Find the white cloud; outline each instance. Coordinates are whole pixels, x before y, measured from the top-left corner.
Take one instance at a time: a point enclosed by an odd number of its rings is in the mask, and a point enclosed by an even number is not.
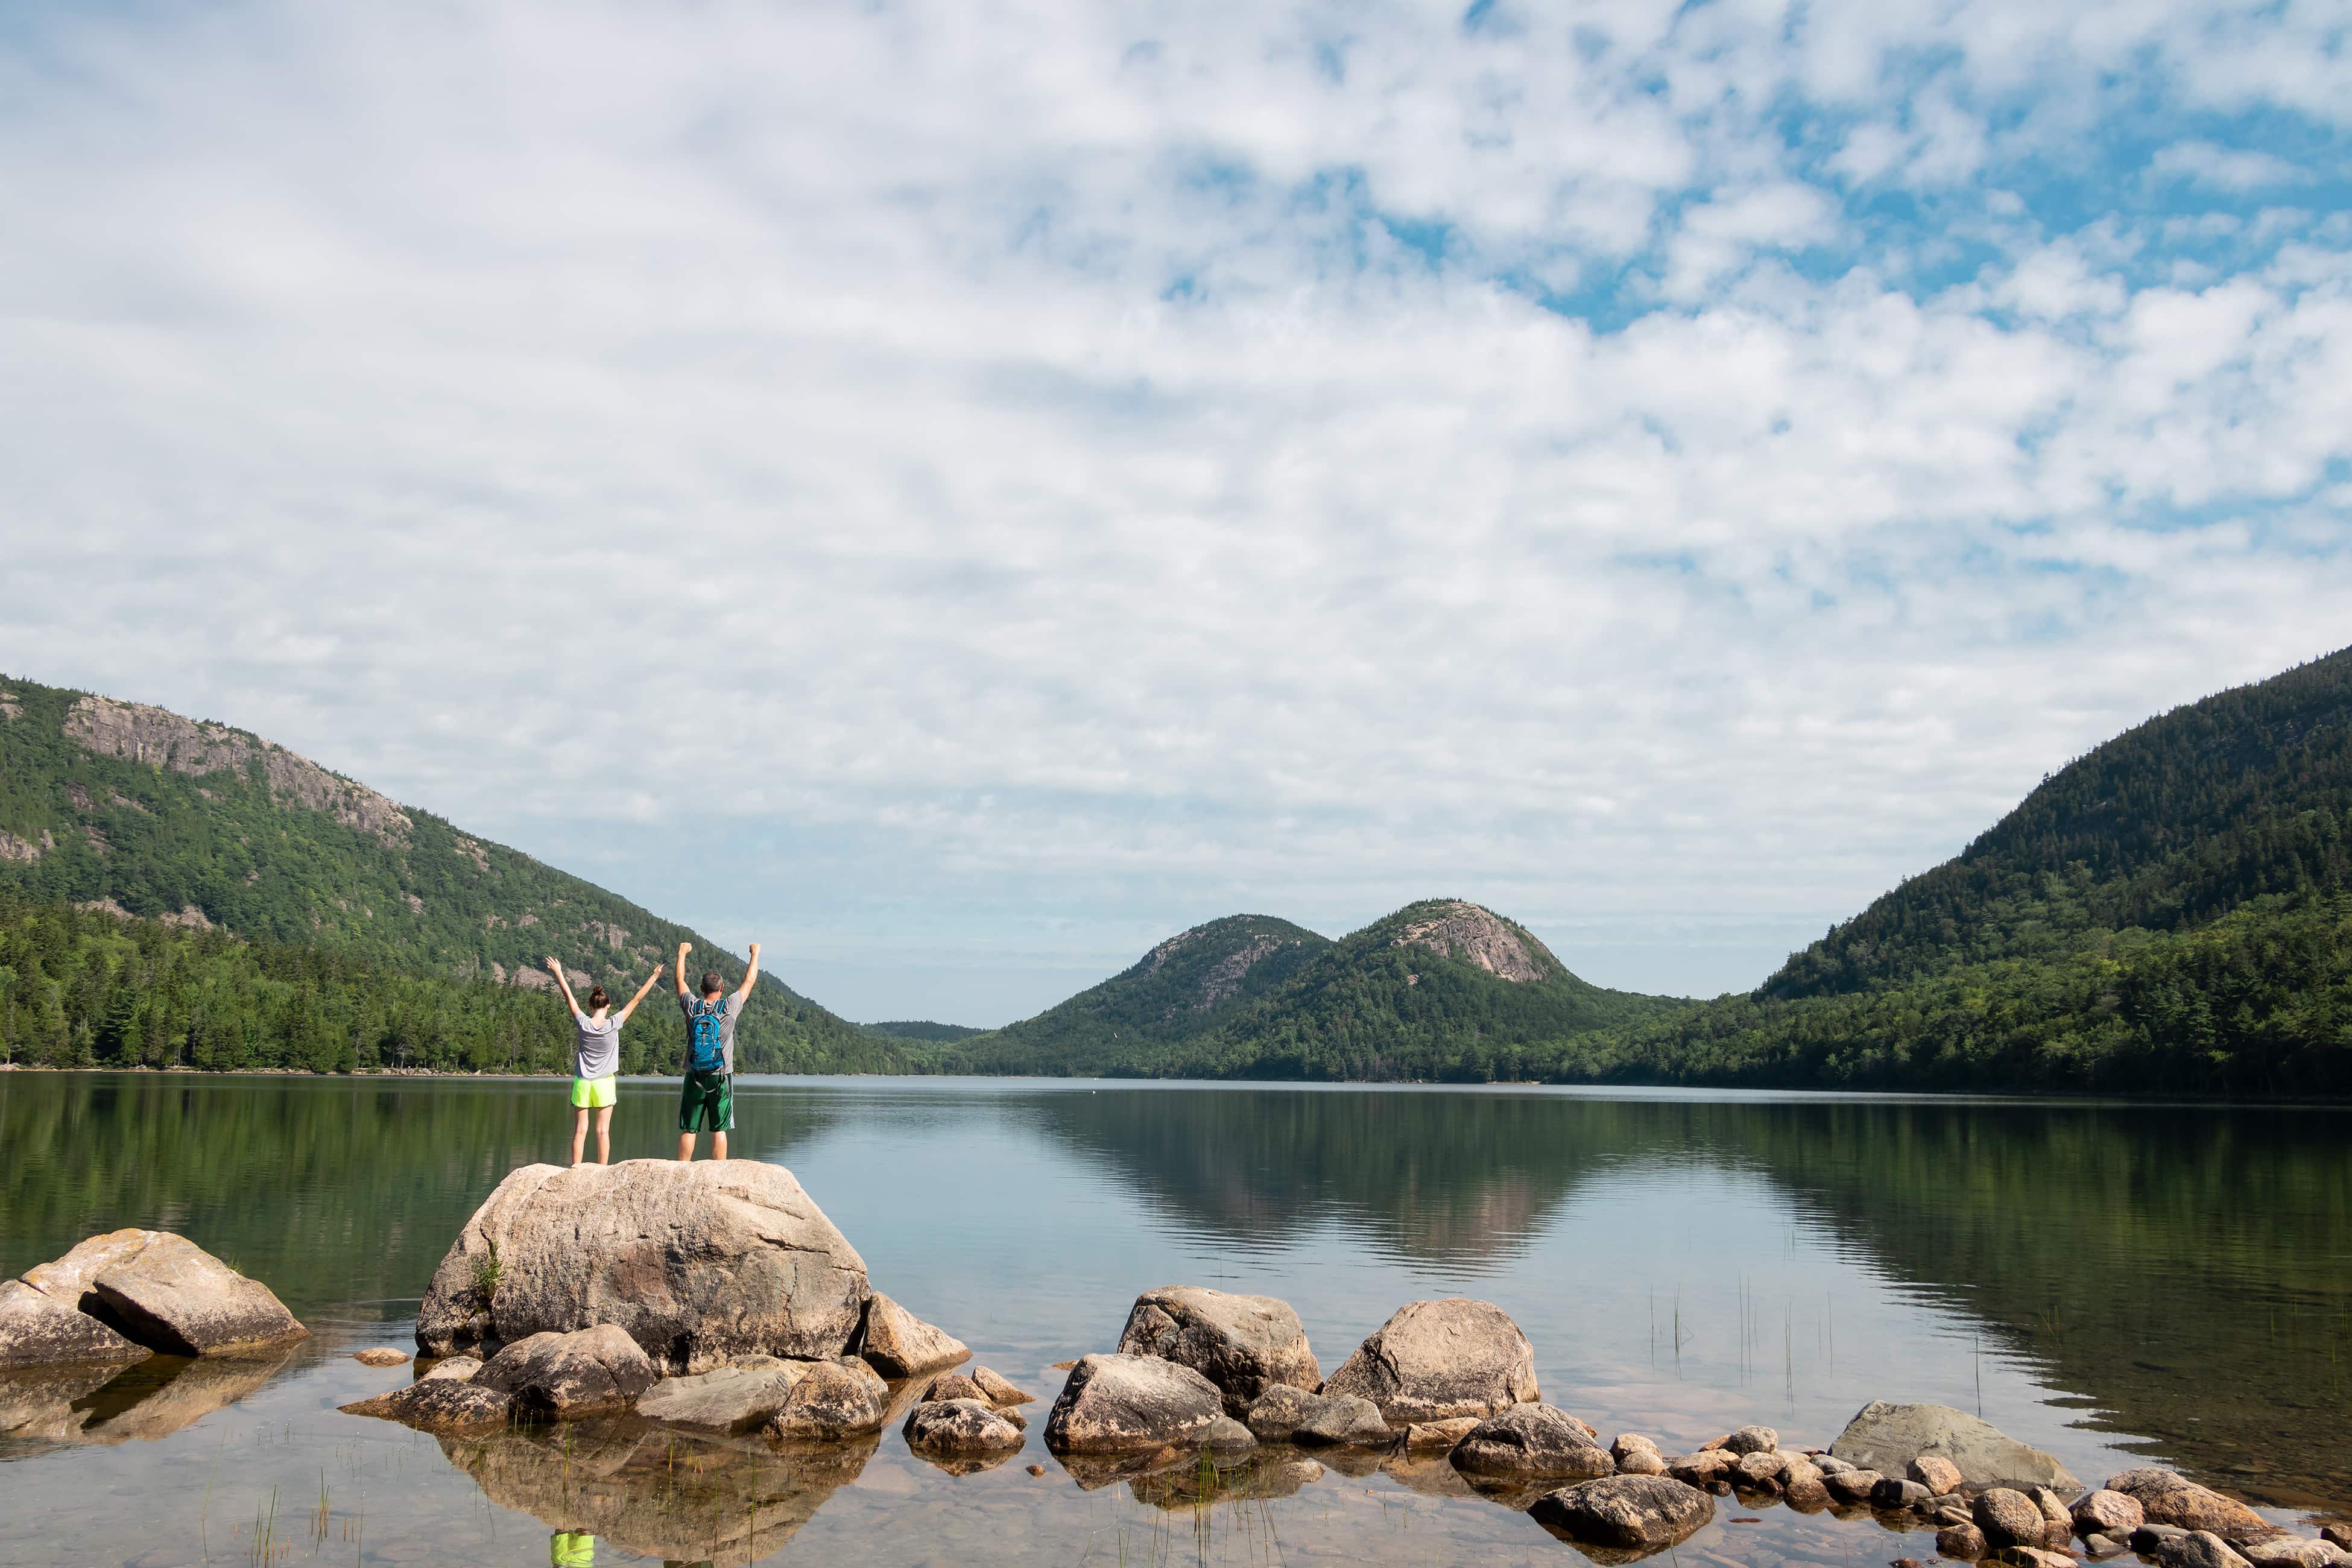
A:
[[[1552,932],[1659,932],[1591,948],[1595,977],[1707,991],[1759,979],[1759,928],[1793,942],[1968,838],[2060,759],[2159,707],[2348,641],[2341,531],[2352,314],[2338,235],[2314,226],[2257,270],[2160,285],[2128,222],[2044,234],[2012,198],[1913,233],[1846,206],[1771,118],[1790,93],[1853,122],[1832,172],[1962,199],[2028,132],[1983,133],[1991,100],[2096,106],[2104,73],[2148,50],[2198,102],[2244,91],[2222,64],[2292,47],[2304,20],[2243,27],[2218,11],[2012,6],[1597,9],[1585,43],[1533,12],[1514,30],[1463,30],[1456,8],[717,5],[684,21],[624,7],[222,8],[163,23],[58,22],[44,49],[1,58],[0,390],[12,586],[0,665],[241,721],[390,790],[724,931],[772,936],[786,973],[861,1016],[951,1013],[975,963],[1034,973],[1033,1006],[1186,921],[1253,906],[1341,930],[1423,892],[1481,896]],[[1898,256],[1962,241],[2000,252],[1966,285],[1923,290]],[[1530,300],[1528,278],[1591,295],[1590,321]]]
[[[2158,180],[2180,180],[2229,192],[2243,192],[2305,182],[2311,178],[2309,172],[2284,159],[2263,152],[2221,147],[2208,141],[2177,142],[2159,150],[2149,162],[2149,173]]]

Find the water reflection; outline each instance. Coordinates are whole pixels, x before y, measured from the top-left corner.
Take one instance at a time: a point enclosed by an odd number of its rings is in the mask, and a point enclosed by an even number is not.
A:
[[[261,1388],[288,1364],[291,1349],[257,1358],[192,1358],[158,1355],[128,1367],[61,1366],[0,1373],[0,1458],[18,1458],[58,1447],[161,1440]]]
[[[626,1418],[513,1429],[488,1436],[439,1438],[441,1451],[498,1505],[531,1515],[559,1535],[588,1536],[637,1556],[720,1564],[753,1563],[776,1552],[841,1489],[856,1480],[881,1441],[878,1436],[835,1444],[773,1445],[755,1436],[735,1440],[691,1436]]]

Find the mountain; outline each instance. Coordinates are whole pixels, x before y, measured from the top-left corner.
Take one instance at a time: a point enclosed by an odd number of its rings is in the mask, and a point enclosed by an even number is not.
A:
[[[0,679],[0,890],[30,910],[58,905],[188,935],[222,931],[268,954],[265,967],[331,978],[339,1018],[362,1034],[350,1053],[355,1064],[461,1061],[458,994],[503,1016],[499,990],[546,993],[534,1005],[567,1028],[543,960],[557,957],[578,992],[597,982],[623,999],[684,940],[696,945],[690,965],[740,977],[741,963],[707,939],[590,883],[387,797],[246,731],[95,695]],[[750,1071],[903,1071],[904,1056],[764,973],[739,1036],[739,1065]],[[384,997],[394,984],[432,997],[443,1026],[404,1049],[389,1041]],[[74,1013],[107,984],[86,973],[71,985],[48,970],[71,1035],[90,1023]],[[214,951],[146,932],[132,943],[211,972]],[[647,1029],[642,1021],[624,1037],[634,1049],[675,1051],[683,1031]],[[221,985],[263,983],[251,954],[213,976]],[[68,946],[112,973],[114,945],[73,935]],[[520,1049],[515,1023],[495,1063],[526,1067],[535,1058]],[[248,1021],[270,1039],[274,1013],[249,996]],[[11,997],[33,984],[15,967]],[[183,1034],[203,1026],[185,1016],[170,1026]]]
[[[1169,1047],[1204,1037],[1290,980],[1307,961],[1331,946],[1328,938],[1276,917],[1244,914],[1216,920],[1170,937],[1120,973],[1032,1018],[968,1042],[954,1059],[968,1071],[1053,1075],[1089,1074],[1111,1070],[1108,1064],[1156,1062]]]
[[[1955,858],[1904,883],[1795,956],[1754,993],[1564,1045],[1548,1069],[1555,1078],[1822,1086],[2088,1090],[2196,1094],[2352,1095],[2352,648],[2163,714],[2096,748],[2052,776]]]
[[[988,1032],[982,1027],[950,1025],[927,1020],[910,1020],[865,1024],[857,1026],[862,1031],[874,1036],[933,1043],[958,1041]]]
[[[1574,975],[1527,929],[1473,903],[1440,899],[1412,904],[1336,942],[1270,916],[1234,916],[1192,929],[1160,944],[1131,969],[1040,1016],[966,1043],[954,1060],[966,1071],[1307,1079],[1475,1079],[1519,1077],[1530,1051],[1566,1036],[1647,1015],[1672,1003],[1596,987]]]

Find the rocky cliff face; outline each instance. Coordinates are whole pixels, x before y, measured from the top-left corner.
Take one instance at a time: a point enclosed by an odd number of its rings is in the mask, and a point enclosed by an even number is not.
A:
[[[1457,900],[1437,906],[1428,916],[1410,922],[1393,940],[1393,946],[1416,946],[1445,957],[1471,963],[1503,980],[1517,983],[1538,982],[1562,973],[1562,966],[1538,940],[1519,927],[1475,904]]]
[[[388,844],[405,843],[415,825],[396,803],[281,747],[225,726],[191,720],[159,708],[88,695],[77,700],[63,721],[66,738],[98,754],[139,762],[194,777],[224,770],[246,773],[257,756],[273,801],[282,806],[325,812],[340,824],[369,833]]]

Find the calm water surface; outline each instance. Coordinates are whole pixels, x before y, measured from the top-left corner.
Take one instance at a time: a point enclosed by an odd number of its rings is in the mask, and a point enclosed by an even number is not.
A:
[[[1240,1088],[989,1080],[741,1079],[734,1152],[788,1165],[863,1253],[877,1285],[971,1344],[976,1357],[1041,1395],[1024,1453],[958,1477],[912,1457],[898,1436],[814,1454],[648,1437],[635,1424],[583,1424],[484,1441],[439,1440],[334,1409],[413,1375],[358,1366],[351,1350],[409,1341],[417,1298],[464,1220],[509,1168],[568,1152],[564,1086],[545,1081],[0,1074],[0,1274],[15,1275],[94,1232],[131,1225],[177,1229],[273,1287],[317,1336],[279,1365],[152,1364],[92,1386],[0,1386],[0,1563],[547,1563],[554,1531],[592,1531],[597,1563],[1581,1563],[1518,1514],[1465,1493],[1444,1465],[1270,1458],[1229,1476],[1074,1477],[1036,1439],[1064,1359],[1112,1346],[1135,1293],[1186,1282],[1283,1296],[1297,1309],[1327,1372],[1403,1301],[1463,1293],[1504,1306],[1534,1342],[1545,1397],[1611,1433],[1644,1431],[1673,1454],[1748,1420],[1823,1445],[1871,1398],[1950,1403],[2056,1454],[2089,1484],[2149,1458],[2260,1502],[2284,1521],[2352,1511],[2352,1115],[2340,1111],[1521,1089]],[[1869,1564],[1934,1554],[1930,1535],[1721,1502],[1716,1523],[1678,1550],[1681,1563]],[[674,1143],[673,1081],[624,1080],[614,1158],[660,1156]]]

